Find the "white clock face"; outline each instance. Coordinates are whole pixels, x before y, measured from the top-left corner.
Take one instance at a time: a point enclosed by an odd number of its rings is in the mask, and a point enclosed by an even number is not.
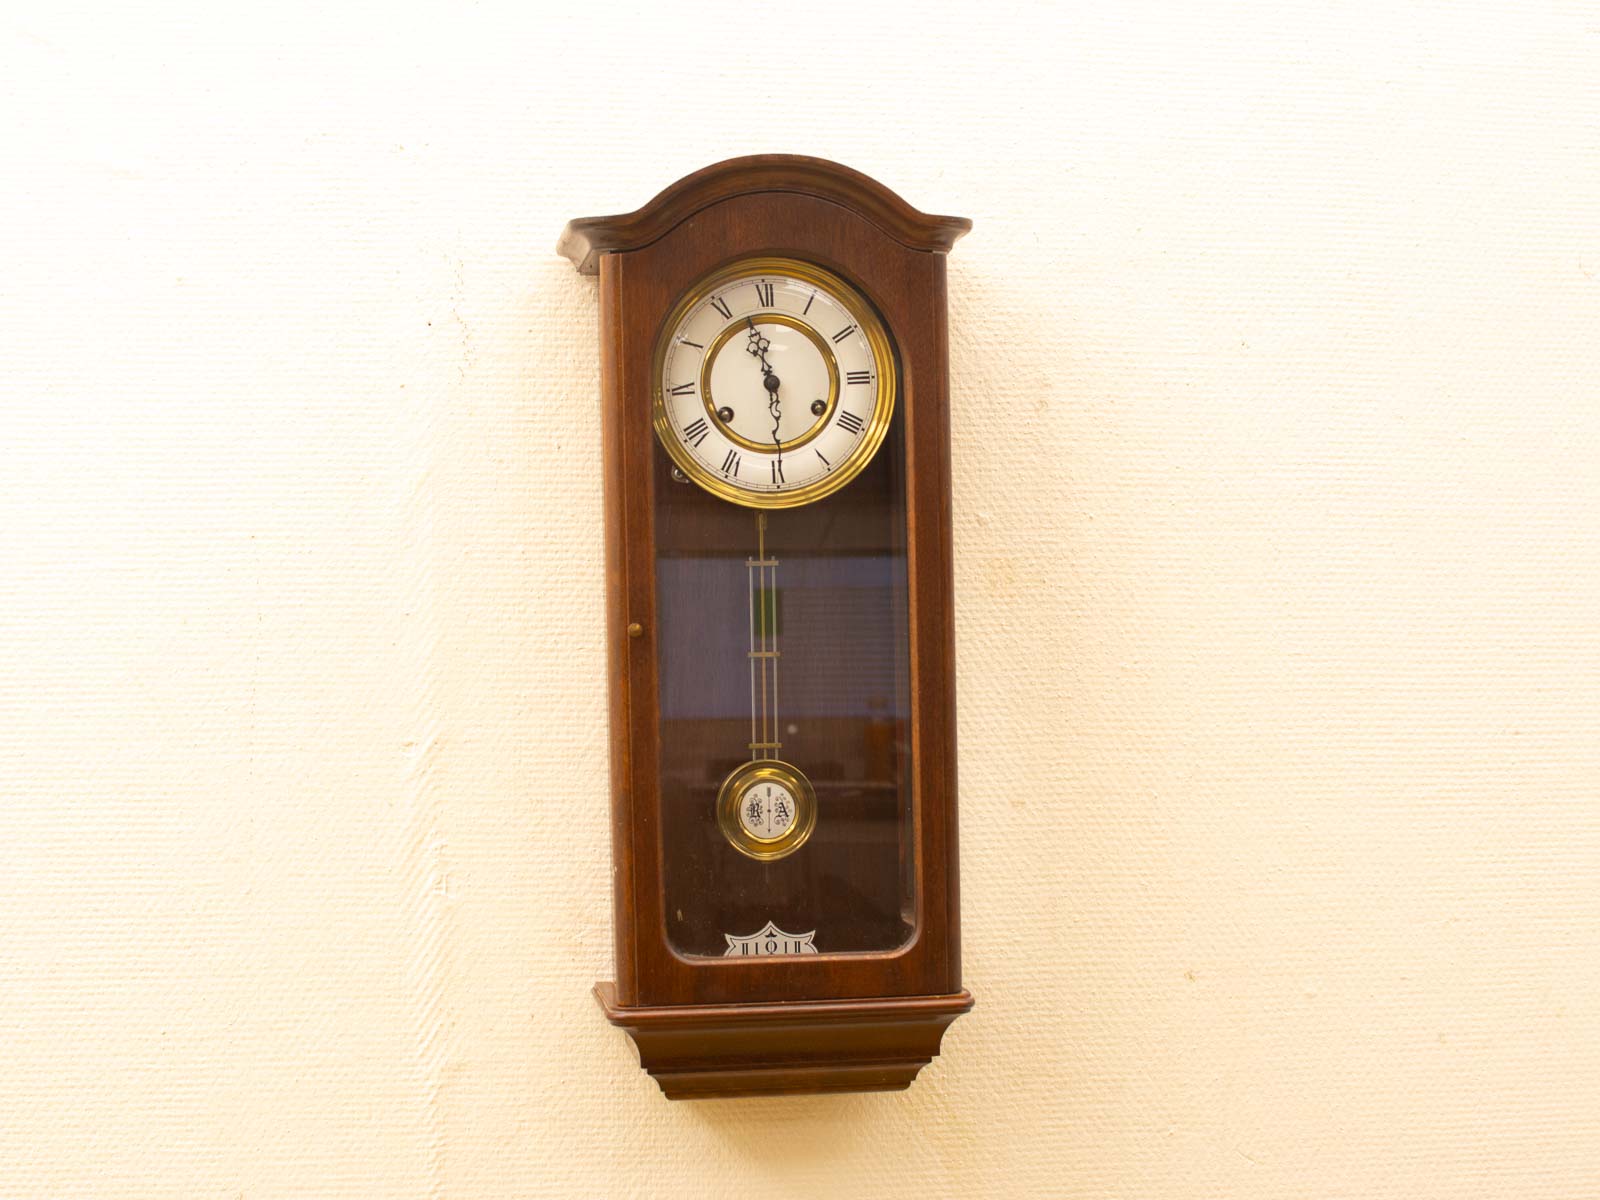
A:
[[[892,412],[895,378],[885,333],[866,305],[837,279],[805,264],[765,259],[724,273],[681,303],[660,349],[655,411],[658,433],[675,461],[696,482],[727,499],[757,507],[785,507],[819,498],[847,482],[864,467],[881,441]]]

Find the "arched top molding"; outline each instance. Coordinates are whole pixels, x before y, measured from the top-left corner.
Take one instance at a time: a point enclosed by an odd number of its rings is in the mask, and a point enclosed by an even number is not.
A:
[[[916,209],[891,190],[862,173],[830,161],[806,156],[774,154],[734,158],[708,166],[671,184],[641,208],[626,214],[573,219],[564,229],[556,249],[583,274],[596,274],[600,254],[635,250],[651,244],[700,211],[719,202],[747,194],[778,192],[814,196],[840,205],[870,221],[890,237],[912,249],[944,253],[972,227],[966,218],[926,214]]]

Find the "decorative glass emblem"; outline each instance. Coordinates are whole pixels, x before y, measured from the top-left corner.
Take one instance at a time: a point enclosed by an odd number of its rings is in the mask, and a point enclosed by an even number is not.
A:
[[[724,953],[724,957],[800,955],[819,953],[813,943],[815,930],[800,934],[786,933],[770,921],[762,929],[751,935],[739,936],[724,934],[728,947]]]

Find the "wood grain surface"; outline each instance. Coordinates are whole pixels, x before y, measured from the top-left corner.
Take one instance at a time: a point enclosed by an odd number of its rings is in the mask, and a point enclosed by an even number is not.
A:
[[[611,707],[616,974],[609,1014],[652,1009],[963,995],[960,982],[948,401],[944,249],[970,225],[961,219],[924,217],[870,179],[822,160],[762,155],[715,165],[675,184],[634,215],[573,221],[562,236],[561,249],[579,269],[599,271]],[[678,296],[710,271],[750,255],[785,255],[816,262],[846,279],[878,310],[892,333],[902,382],[895,415],[903,441],[905,541],[909,610],[911,788],[910,846],[915,902],[914,935],[895,949],[862,953],[731,959],[682,956],[668,942],[664,894],[657,596],[657,489],[668,474],[651,425],[652,351],[664,317]],[[817,1090],[850,1084],[824,1073],[805,1076]],[[774,1025],[768,1049],[781,1058],[787,1037]]]

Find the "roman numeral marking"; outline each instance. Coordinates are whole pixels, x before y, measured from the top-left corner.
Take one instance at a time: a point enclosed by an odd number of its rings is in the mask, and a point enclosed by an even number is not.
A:
[[[720,314],[725,319],[731,318],[731,308],[724,301],[721,297],[712,297],[710,303]]]
[[[740,464],[741,457],[737,451],[730,450],[722,465],[722,473],[726,476],[737,476]]]
[[[774,286],[771,282],[759,281],[754,284],[758,298],[758,304],[763,307],[772,307],[774,303]]]
[[[697,447],[708,437],[709,429],[706,419],[701,417],[682,430],[685,441]]]
[[[852,371],[847,373],[846,382],[851,385],[864,384],[870,383],[870,371]]]
[[[831,463],[822,455],[821,451],[814,448],[814,451],[824,464],[828,468],[831,470]]]
[[[803,315],[807,314],[818,293],[814,290],[801,314]]]
[[[773,486],[778,486],[785,483],[781,460],[774,459],[770,461],[772,480]]]
[[[852,413],[845,411],[839,411],[837,423],[853,435],[859,435],[864,428],[864,423],[861,418]]]
[[[832,336],[832,341],[837,344],[857,330],[857,326],[852,323]]]
[[[672,395],[679,396],[693,394],[696,386],[695,382],[692,381],[670,388],[668,392]]]

